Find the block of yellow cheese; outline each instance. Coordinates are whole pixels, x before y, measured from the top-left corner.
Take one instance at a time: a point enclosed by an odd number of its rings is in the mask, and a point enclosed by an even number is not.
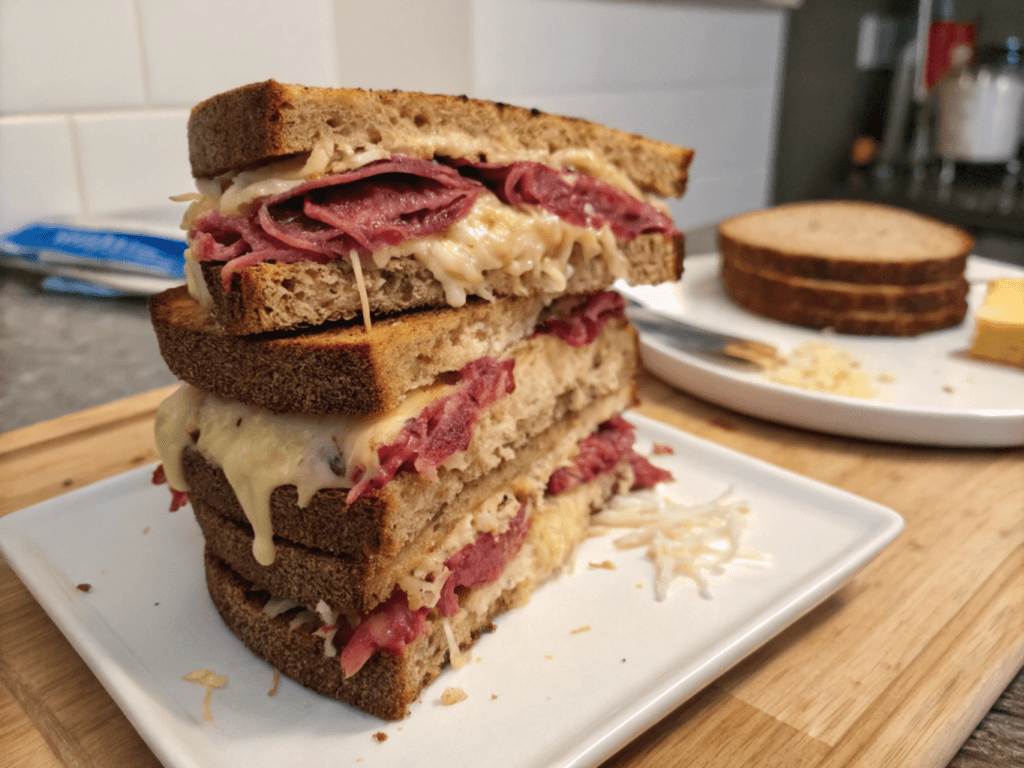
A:
[[[1024,278],[999,278],[989,282],[987,295],[983,305],[976,315],[975,334],[969,351],[971,356],[1024,367]]]

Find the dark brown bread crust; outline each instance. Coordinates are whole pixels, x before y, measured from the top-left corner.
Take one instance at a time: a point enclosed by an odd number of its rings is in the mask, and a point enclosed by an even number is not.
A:
[[[338,659],[324,656],[324,639],[311,634],[317,627],[310,624],[292,631],[289,627],[291,615],[285,614],[272,619],[261,611],[267,596],[251,591],[252,585],[207,551],[204,560],[208,591],[218,612],[231,631],[252,651],[287,676],[323,695],[350,703],[375,716],[387,720],[399,720],[408,715],[409,706],[438,675],[448,660],[448,648],[441,623],[435,622],[431,633],[411,643],[401,656],[376,653],[355,676],[346,679],[341,671]],[[486,616],[475,617],[470,626],[464,628],[458,639],[461,650],[466,651],[482,632],[494,630],[493,618],[528,601],[534,583],[527,581],[505,592],[490,606]]]
[[[863,311],[882,313],[919,312],[937,310],[960,305],[966,298],[969,286],[964,276],[951,281],[913,286],[900,286],[822,281],[753,270],[742,263],[730,260],[722,260],[722,277],[729,290],[739,295],[760,295],[764,301],[779,307],[780,314],[787,307],[798,307],[835,314]]]
[[[849,201],[818,201],[807,203],[795,203],[740,215],[721,223],[718,232],[719,249],[725,261],[743,264],[751,269],[809,278],[853,283],[899,285],[910,286],[955,280],[963,275],[967,259],[975,242],[968,232],[931,218],[887,206]],[[847,209],[852,217],[870,218],[874,210],[886,216],[906,219],[931,230],[941,239],[946,253],[937,256],[922,255],[895,257],[891,255],[867,253],[850,258],[824,252],[808,252],[790,243],[769,246],[732,234],[742,220],[754,217],[768,218],[777,212],[784,216],[804,210],[811,216],[819,209],[829,209],[838,214]],[[767,239],[778,241],[784,240],[777,232]]]
[[[361,317],[361,303],[349,261],[342,259],[328,264],[267,262],[248,267],[235,274],[230,291],[225,291],[221,277],[222,262],[205,262],[201,264],[204,281],[213,299],[212,315],[226,334],[243,335],[314,326],[324,323]],[[383,269],[370,271],[367,276],[369,306],[373,318],[420,308],[448,306],[443,286],[428,269],[413,258],[396,259]],[[684,238],[682,234],[672,238],[650,233],[619,244],[628,265],[627,282],[634,285],[646,285],[679,280],[683,272]],[[585,260],[577,247],[570,258],[570,277],[564,293],[579,294],[608,288],[616,280],[602,259]],[[510,276],[493,271],[489,274],[495,296],[515,297],[516,288]]]
[[[834,312],[813,306],[776,303],[771,296],[757,290],[751,290],[748,284],[733,285],[723,273],[725,292],[739,305],[758,314],[787,323],[818,329],[828,328],[840,334],[908,337],[952,327],[962,322],[968,309],[966,300],[961,298],[940,309],[920,312],[876,312],[864,311]]]
[[[208,178],[270,160],[311,150],[320,137],[340,137],[353,146],[381,145],[386,150],[441,131],[487,140],[493,151],[553,151],[577,147],[589,148],[623,170],[642,190],[665,196],[678,196],[684,192],[693,151],[586,121],[463,96],[433,95],[413,92],[315,88],[267,80],[214,96],[192,108],[188,129],[189,153],[194,177]]]
[[[492,303],[472,299],[465,307],[424,310],[375,321],[370,332],[356,321],[299,332],[285,332],[248,337],[224,334],[183,287],[162,292],[149,300],[150,313],[162,356],[172,372],[184,381],[227,398],[281,412],[360,414],[379,413],[394,409],[409,390],[432,383],[442,373],[459,370],[466,364],[485,355],[497,355],[533,331],[544,302],[539,298],[502,299]],[[482,324],[489,326],[487,342],[474,338],[474,330]]]

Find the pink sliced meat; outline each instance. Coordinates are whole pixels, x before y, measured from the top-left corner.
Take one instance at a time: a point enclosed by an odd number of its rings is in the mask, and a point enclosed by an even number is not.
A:
[[[597,337],[606,323],[610,320],[625,316],[625,299],[616,291],[599,291],[588,294],[584,297],[574,296],[561,298],[552,305],[552,314],[538,328],[535,334],[548,334],[556,336],[572,347],[580,347],[592,343]]]
[[[549,480],[546,491],[550,495],[557,495],[576,486],[611,472],[624,460],[629,460],[634,476],[633,489],[652,487],[655,483],[672,481],[672,474],[651,464],[647,459],[633,451],[635,427],[620,416],[616,416],[599,426],[596,432],[580,441],[577,454],[571,466],[558,468]]]
[[[467,448],[477,421],[482,412],[514,390],[515,384],[513,373],[515,359],[499,361],[492,357],[484,357],[468,364],[460,370],[460,386],[454,391],[432,402],[416,417],[408,421],[392,442],[378,449],[379,469],[374,475],[363,475],[349,493],[345,502],[351,505],[360,498],[380,490],[399,472],[410,472],[424,475],[432,481],[436,478],[436,470],[448,457]]]
[[[378,651],[386,651],[395,655],[401,654],[405,647],[419,637],[428,633],[431,626],[426,617],[430,611],[426,606],[415,611],[409,608],[406,593],[397,588],[388,601],[378,607],[360,623],[340,654],[340,666],[347,677],[353,675]]]
[[[659,232],[673,237],[679,234],[670,217],[649,203],[638,199],[601,180],[579,173],[558,170],[538,162],[520,161],[506,165],[470,161],[462,159],[445,159],[464,175],[479,180],[506,204],[514,206],[532,205],[553,213],[573,225],[598,230],[607,223],[616,237],[629,241],[644,233]]]
[[[357,253],[362,258],[381,248],[439,233],[466,216],[481,193],[488,188],[509,206],[537,206],[577,226],[599,229],[607,223],[618,239],[631,240],[645,232],[661,232],[673,237],[679,234],[668,216],[650,204],[637,199],[600,180],[581,174],[556,170],[540,163],[525,161],[504,165],[445,159],[442,163],[398,155],[344,173],[328,175],[299,185],[286,192],[259,199],[246,216],[224,216],[215,211],[198,218],[191,232],[192,253],[196,260],[226,262],[221,276],[226,290],[239,270],[265,261],[325,263]]]
[[[171,497],[171,503],[168,511],[174,512],[183,507],[188,503],[189,498],[187,492],[174,489],[169,486]],[[154,471],[152,477],[152,483],[155,485],[160,485],[168,482],[166,476],[163,464],[159,464]]]
[[[442,589],[437,607],[442,616],[451,617],[460,612],[456,588],[470,588],[495,581],[521,548],[530,527],[530,520],[527,516],[524,502],[506,531],[496,536],[489,533],[480,533],[472,544],[468,545],[447,560],[445,565],[451,572]]]
[[[247,215],[227,217],[213,211],[196,220],[192,233],[192,252],[197,261],[222,261],[228,263],[221,275],[226,289],[230,288],[231,278],[241,268],[265,261],[312,261],[323,263],[357,254],[364,257],[381,248],[415,238],[442,232],[467,214],[484,188],[479,183],[461,176],[453,169],[427,160],[394,155],[391,159],[376,161],[349,172],[329,175],[298,185],[287,192],[262,198]]]
[[[441,616],[452,617],[459,612],[458,598],[455,590],[460,587],[470,588],[495,581],[521,548],[531,524],[523,504],[505,532],[496,536],[489,533],[479,533],[475,540],[447,560],[445,565],[451,572],[443,587],[437,608]],[[389,600],[375,609],[359,623],[341,653],[340,664],[346,676],[354,675],[378,650],[399,655],[409,643],[430,631],[431,625],[427,618],[431,608],[423,607],[414,611],[410,609],[405,591],[396,588]]]

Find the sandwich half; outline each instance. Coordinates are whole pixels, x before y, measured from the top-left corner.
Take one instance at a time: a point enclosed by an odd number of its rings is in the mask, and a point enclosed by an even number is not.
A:
[[[158,411],[156,433],[162,464],[154,480],[170,484],[173,508],[189,502],[204,535],[206,577],[211,598],[228,626],[253,651],[306,686],[386,719],[399,719],[446,663],[455,663],[499,613],[526,602],[535,588],[563,568],[587,532],[588,518],[614,494],[670,479],[633,450],[633,428],[620,414],[634,403],[639,342],[617,293],[605,289],[619,277],[645,284],[679,279],[683,239],[652,194],[681,194],[691,152],[581,121],[459,97],[286,86],[270,81],[217,96],[194,108],[188,134],[198,189],[184,221],[189,231],[189,286],[153,296],[149,308],[163,358],[184,384]]]
[[[679,196],[685,188],[692,151],[587,122],[475,99],[404,92],[309,88],[270,80],[216,96],[194,107],[189,124],[190,159],[199,190],[184,221],[192,236],[188,255],[190,287],[228,333],[249,334],[431,306],[462,306],[468,297],[576,294],[606,288],[618,278],[646,285],[680,278],[683,240],[658,196]]]

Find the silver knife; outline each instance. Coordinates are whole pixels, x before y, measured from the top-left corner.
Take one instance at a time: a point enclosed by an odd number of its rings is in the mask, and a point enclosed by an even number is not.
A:
[[[677,318],[642,305],[627,297],[627,317],[641,331],[659,336],[683,351],[701,353],[735,362],[740,362],[766,370],[773,369],[783,362],[775,347],[766,343],[721,333],[690,324]]]

